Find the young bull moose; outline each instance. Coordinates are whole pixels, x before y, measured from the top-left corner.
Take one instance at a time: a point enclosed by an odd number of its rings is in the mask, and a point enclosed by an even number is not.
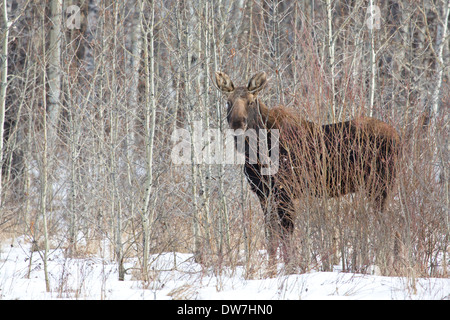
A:
[[[276,173],[271,175],[263,175],[263,165],[257,161],[250,161],[248,137],[245,147],[245,159],[244,172],[252,189],[258,197],[265,216],[269,260],[273,268],[278,245],[281,240],[285,263],[289,262],[288,245],[294,226],[291,207],[293,199],[300,196],[300,192],[306,192],[317,197],[338,197],[346,194],[364,190],[376,209],[381,211],[385,209],[386,199],[393,186],[397,156],[399,151],[399,135],[392,126],[373,118],[361,117],[354,120],[321,126],[301,118],[283,107],[269,108],[256,96],[267,83],[267,77],[264,71],[253,76],[246,87],[235,87],[229,76],[221,72],[216,72],[215,77],[217,87],[224,93],[227,99],[227,120],[231,129],[245,134],[249,130],[278,130],[279,167]],[[269,151],[273,144],[269,139]]]

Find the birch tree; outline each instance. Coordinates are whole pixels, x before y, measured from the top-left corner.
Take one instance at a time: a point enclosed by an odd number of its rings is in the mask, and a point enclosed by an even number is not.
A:
[[[434,52],[436,61],[435,66],[435,82],[434,89],[432,93],[431,100],[433,114],[433,118],[436,118],[438,116],[440,109],[440,104],[439,102],[445,65],[444,62],[443,52],[445,44],[445,40],[448,36],[448,28],[450,5],[450,0],[442,0],[438,2],[442,5],[437,11],[440,13],[439,19],[439,23],[437,27],[436,37],[434,47],[435,47]]]
[[[44,240],[44,247],[42,251],[39,251],[43,262],[46,291],[50,293],[50,281],[48,271],[48,257],[50,248],[49,245],[48,220],[48,210],[47,206],[48,198],[48,171],[49,167],[48,154],[49,143],[48,138],[48,118],[52,118],[47,111],[47,92],[44,85],[44,87],[42,94],[43,107],[41,111],[42,125],[43,137],[42,141],[40,173],[39,172],[40,182],[40,186],[39,190],[40,196],[39,203],[40,201],[40,211],[42,218],[42,224]],[[43,63],[43,69],[47,68],[47,61],[45,45],[45,33],[44,14],[44,10],[42,10],[42,33]],[[46,73],[43,71],[43,83],[46,84]]]
[[[368,9],[370,22],[368,24],[370,43],[370,61],[369,63],[370,67],[370,71],[369,100],[369,116],[372,117],[373,113],[375,95],[376,87],[376,55],[375,51],[374,28],[377,27],[375,21],[375,15],[378,7],[374,6],[373,2],[374,1],[370,0]]]
[[[1,42],[2,46],[0,56],[1,65],[0,74],[1,75],[0,82],[0,209],[2,206],[2,195],[3,187],[2,178],[3,154],[4,129],[6,101],[6,97],[8,76],[8,51],[9,29],[12,23],[8,21],[7,6],[7,1],[3,0],[2,17],[2,40]]]
[[[57,129],[60,112],[61,78],[61,66],[60,62],[61,56],[61,43],[62,35],[61,31],[62,23],[62,0],[51,0],[50,5],[50,25],[49,38],[48,61],[48,65],[47,69],[49,90],[48,93],[48,104],[49,126],[49,149],[53,152],[55,151],[54,147],[57,139]]]
[[[336,97],[335,76],[336,78],[335,69],[335,42],[333,32],[333,9],[331,0],[326,0],[327,22],[327,38],[328,58],[330,73],[330,79],[331,85],[330,83],[331,88],[332,102],[329,119],[328,120],[332,122],[336,122]]]
[[[450,235],[450,225],[449,214],[450,207],[449,178],[448,163],[449,159],[448,152],[448,141],[443,133],[437,128],[438,124],[437,120],[440,115],[441,94],[444,69],[446,65],[445,60],[443,55],[445,43],[445,39],[448,39],[448,27],[450,11],[450,0],[443,0],[438,3],[441,3],[441,7],[437,10],[440,14],[439,21],[437,28],[434,54],[435,52],[435,84],[431,99],[432,109],[432,122],[434,129],[437,148],[435,157],[439,164],[439,179],[444,185],[445,203],[444,207],[447,212],[446,220],[447,230],[447,240]],[[448,129],[448,124],[443,125]],[[444,260],[446,257],[446,251],[444,254]]]
[[[141,212],[142,217],[143,235],[143,280],[148,282],[148,268],[150,248],[150,237],[151,227],[153,220],[154,207],[150,207],[150,201],[154,191],[153,166],[154,139],[155,133],[156,106],[155,87],[154,35],[155,17],[155,1],[151,0],[149,9],[150,13],[149,21],[144,24],[144,19],[141,20],[141,26],[143,37],[143,48],[145,87],[145,123],[144,127],[145,131],[145,161],[146,177],[144,195]],[[141,11],[144,7],[143,0],[141,3]]]
[[[221,160],[220,158],[221,163],[219,164],[218,175],[219,193],[220,203],[218,219],[219,239],[219,252],[223,247],[223,243],[228,249],[229,245],[230,234],[229,225],[229,218],[227,204],[227,199],[224,188],[224,182],[225,178],[224,173],[224,166],[223,162],[225,158],[224,154]],[[219,43],[216,38],[217,32],[220,39],[224,36],[223,32],[224,32],[223,20],[220,20],[219,27],[215,27],[216,24],[212,23],[212,19],[207,22],[208,34],[211,45],[213,71],[219,70],[220,61],[219,60],[223,53],[223,46],[218,45]],[[222,110],[223,106],[216,90],[213,91],[213,100],[215,105],[215,109],[217,117],[216,120],[220,133],[224,132],[223,114]],[[214,6],[210,9],[212,18],[214,15]],[[221,0],[219,2],[217,10],[220,10]],[[219,19],[223,16],[219,13],[218,18]]]

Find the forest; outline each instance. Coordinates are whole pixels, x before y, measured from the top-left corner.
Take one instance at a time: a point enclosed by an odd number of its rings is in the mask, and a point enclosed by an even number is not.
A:
[[[364,114],[391,124],[401,136],[401,155],[395,189],[382,216],[373,212],[363,195],[356,194],[334,199],[307,197],[298,201],[295,210],[295,238],[297,272],[328,271],[338,264],[343,271],[365,273],[375,264],[383,275],[400,275],[414,277],[448,277],[450,240],[449,153],[450,67],[449,0],[178,0],[44,0],[1,0],[0,27],[0,242],[23,236],[30,244],[35,259],[42,259],[48,292],[52,286],[46,270],[50,252],[60,248],[70,258],[97,256],[114,261],[121,281],[127,273],[147,284],[156,277],[152,257],[169,252],[193,254],[196,261],[218,273],[225,268],[243,267],[246,279],[262,277],[266,266],[264,219],[261,208],[244,175],[241,164],[224,161],[173,161],[174,146],[181,141],[177,133],[186,132],[189,138],[199,130],[216,130],[215,140],[228,129],[225,100],[213,81],[216,70],[227,73],[237,86],[245,86],[252,75],[264,70],[269,78],[267,87],[258,96],[270,107],[282,105],[301,114],[307,120],[322,124],[348,120]],[[399,234],[402,246],[400,263],[393,267],[393,234]],[[201,148],[211,146],[208,137]]]

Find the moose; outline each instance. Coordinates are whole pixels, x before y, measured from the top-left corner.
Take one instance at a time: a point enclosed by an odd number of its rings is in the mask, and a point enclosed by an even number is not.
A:
[[[249,161],[249,145],[244,146],[245,159],[244,172],[253,192],[257,195],[264,213],[266,230],[266,238],[270,265],[274,268],[277,250],[280,245],[285,264],[289,263],[289,247],[294,227],[293,210],[293,200],[300,197],[302,192],[306,192],[316,197],[338,197],[363,190],[375,210],[382,212],[386,207],[386,199],[393,189],[396,173],[396,164],[399,152],[400,138],[396,130],[390,125],[374,118],[361,116],[349,121],[320,125],[306,120],[284,107],[268,108],[257,95],[268,83],[266,72],[260,72],[251,77],[247,86],[236,87],[227,74],[217,71],[215,75],[215,85],[226,96],[227,120],[230,128],[243,134],[249,130],[278,130],[279,168],[275,174],[269,175],[262,174],[262,163]],[[292,187],[300,184],[301,188]]]

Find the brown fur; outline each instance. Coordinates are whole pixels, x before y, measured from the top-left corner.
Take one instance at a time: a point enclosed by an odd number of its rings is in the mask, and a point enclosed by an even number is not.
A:
[[[363,189],[377,210],[384,211],[387,197],[393,186],[400,142],[400,138],[396,130],[388,124],[373,118],[362,117],[349,121],[321,126],[300,117],[284,107],[269,108],[257,98],[257,93],[267,82],[265,73],[259,73],[250,80],[248,86],[235,88],[228,76],[222,73],[216,73],[216,82],[219,89],[227,94],[227,119],[232,129],[253,130],[266,129],[279,129],[280,165],[278,172],[272,176],[261,176],[261,165],[249,163],[247,148],[244,170],[252,189],[259,198],[267,223],[267,233],[269,244],[269,256],[273,261],[280,238],[285,246],[284,250],[286,261],[288,260],[286,247],[294,226],[290,208],[293,199],[306,192],[318,197],[337,197]]]

